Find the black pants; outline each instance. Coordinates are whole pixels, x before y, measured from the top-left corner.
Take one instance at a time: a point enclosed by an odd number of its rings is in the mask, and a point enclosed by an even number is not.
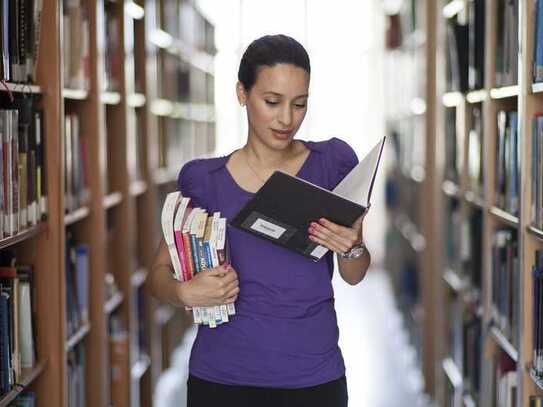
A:
[[[224,407],[347,407],[348,401],[347,385],[345,376],[330,382],[315,386],[296,389],[284,389],[220,384],[208,381],[189,375],[188,384],[187,407],[213,407],[217,406]]]

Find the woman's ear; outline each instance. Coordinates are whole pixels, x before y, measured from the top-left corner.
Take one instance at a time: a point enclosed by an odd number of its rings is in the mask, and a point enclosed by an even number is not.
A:
[[[244,86],[239,80],[236,85],[236,91],[238,99],[239,102],[242,107],[246,105],[247,101],[247,94]]]

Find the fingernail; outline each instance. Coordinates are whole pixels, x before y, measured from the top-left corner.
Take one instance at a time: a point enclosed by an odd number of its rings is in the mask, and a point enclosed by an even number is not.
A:
[[[324,225],[326,221],[324,218],[320,218],[322,219],[319,219],[319,223],[323,225]]]
[[[312,226],[308,228],[308,232],[311,233],[315,232],[314,231],[314,227]]]
[[[224,265],[223,263],[223,267],[226,271],[227,270],[230,268],[230,264],[229,263],[225,263]]]
[[[309,238],[309,239],[313,241],[316,240],[314,236],[310,235]]]

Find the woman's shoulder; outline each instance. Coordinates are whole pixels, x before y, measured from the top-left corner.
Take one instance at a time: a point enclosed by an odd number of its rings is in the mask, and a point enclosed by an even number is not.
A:
[[[327,140],[315,142],[306,142],[306,146],[313,151],[316,151],[322,155],[322,161],[326,171],[330,177],[330,188],[334,187],[359,163],[358,158],[353,148],[348,143],[341,139],[336,137],[334,137]]]
[[[197,177],[209,174],[221,168],[226,164],[228,157],[226,156],[220,156],[222,157],[210,158],[200,158],[194,159],[185,163],[180,170],[179,177],[183,176],[188,177]]]
[[[314,151],[332,156],[343,157],[352,157],[357,155],[354,150],[348,143],[341,139],[336,137],[329,138],[331,139],[320,141],[304,141],[305,145],[310,149]]]
[[[184,196],[190,197],[201,204],[206,200],[206,194],[208,189],[206,187],[209,177],[216,171],[225,166],[228,157],[218,157],[216,158],[200,158],[191,160],[184,164],[179,172],[177,183],[178,190],[181,191]]]

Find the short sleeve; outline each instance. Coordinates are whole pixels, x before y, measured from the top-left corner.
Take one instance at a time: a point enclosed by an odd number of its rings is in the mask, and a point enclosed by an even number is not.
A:
[[[183,166],[179,173],[177,181],[177,189],[181,192],[182,196],[191,198],[192,206],[194,207],[207,208],[206,189],[207,177],[205,173],[205,169],[201,160],[192,160]]]
[[[331,189],[335,188],[343,179],[359,162],[357,155],[350,145],[343,141],[337,138],[332,138],[329,142],[329,154],[331,162],[330,168],[334,170],[331,179],[332,182]]]

